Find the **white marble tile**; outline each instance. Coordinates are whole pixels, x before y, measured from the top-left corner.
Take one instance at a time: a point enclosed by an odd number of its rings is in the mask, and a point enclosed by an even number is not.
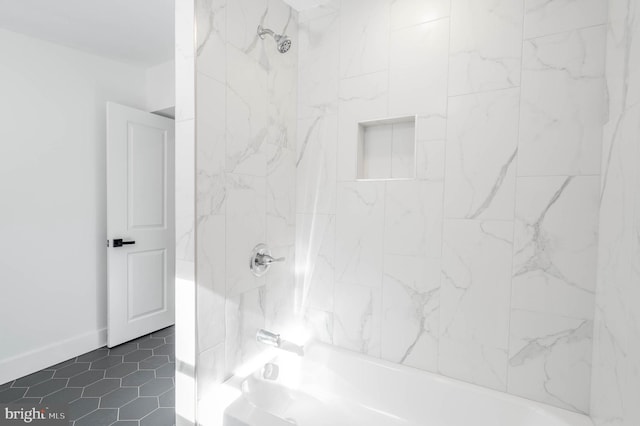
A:
[[[257,34],[257,27],[261,24],[265,24],[264,20],[268,13],[268,0],[235,0],[228,1],[226,9],[227,22],[226,33],[227,42],[241,51],[257,60],[264,51],[265,43],[261,40]],[[231,72],[227,75],[231,78]]]
[[[228,44],[227,51],[227,67],[228,71],[227,94],[226,98],[227,122],[226,170],[230,172],[262,176],[266,175],[266,159],[262,146],[266,139],[268,127],[267,108],[267,73],[260,65],[240,50]]]
[[[606,69],[607,91],[609,114],[611,118],[618,117],[628,108],[632,107],[640,102],[640,79],[634,78],[640,70],[640,56],[636,55],[638,41],[640,37],[640,26],[636,24],[640,13],[636,4],[623,1],[609,1],[609,21],[607,26]]]
[[[335,215],[305,214],[298,214],[296,221],[296,287],[301,294],[300,299],[300,306],[304,308],[310,308],[323,311],[332,312],[333,306],[335,252]]]
[[[416,178],[436,182],[440,182],[444,180],[445,170],[445,161],[446,141],[418,141],[416,144]]]
[[[225,59],[226,55],[226,12],[227,0],[198,0],[195,2],[196,12],[196,32],[197,30],[196,42],[197,72],[204,74],[222,83],[226,82],[226,63]],[[198,94],[200,88],[198,85]]]
[[[451,17],[451,35],[449,77],[449,96],[520,86],[520,77],[522,42],[523,8],[524,0],[452,0]]]
[[[441,130],[442,119],[446,114],[449,34],[449,19],[441,19],[440,20],[403,29],[392,32],[390,40],[389,89],[389,115],[394,116],[418,115],[430,122],[430,126],[425,128],[419,138],[424,139],[429,137],[426,130],[430,128],[435,134],[431,138],[442,138]]]
[[[369,0],[364,7],[359,1],[342,1],[340,11],[340,44],[333,47],[340,50],[340,78],[355,76],[388,69],[389,60],[390,5],[388,0]]]
[[[340,80],[338,111],[338,153],[337,178],[342,181],[355,180],[357,173],[358,129],[358,122],[383,118],[388,115],[388,71],[374,73]]]
[[[385,195],[385,182],[360,181],[351,183],[338,183],[336,226],[335,271],[336,288],[348,284],[357,284],[361,286],[380,288],[382,279]]]
[[[298,129],[297,158],[296,162],[297,170],[296,180],[297,194],[297,213],[309,213],[334,214],[336,202],[335,196],[336,169],[337,115],[331,115],[317,118],[299,120]]]
[[[435,372],[437,368],[439,321],[439,296],[441,269],[440,261],[422,257],[385,255],[382,300],[382,358],[394,362]]]
[[[409,256],[427,256],[431,258],[441,258],[443,214],[442,209],[443,183],[439,182],[432,182],[417,180],[386,181],[384,236],[384,253]]]
[[[241,294],[228,297],[225,309],[226,325],[225,353],[227,376],[233,374],[234,370],[241,366],[246,362],[266,349],[255,340],[257,330],[265,327],[264,298],[263,288],[257,288]]]
[[[314,340],[329,344],[333,344],[333,312],[329,312],[312,309],[308,309],[305,319],[305,325]]]
[[[392,0],[390,9],[391,21],[391,29],[394,30],[412,26],[432,21],[449,16],[451,5],[451,0],[434,0],[430,1],[418,0]]]
[[[609,18],[607,40],[607,90],[609,105],[609,120],[604,127],[604,136],[598,262],[598,277],[590,413],[597,426],[634,425],[640,423],[640,412],[635,401],[640,399],[640,320],[636,301],[640,299],[639,273],[640,243],[640,197],[637,189],[640,183],[638,138],[640,134],[640,88],[638,46],[640,38],[640,8],[633,2],[609,2]]]
[[[596,282],[597,244],[600,177],[594,176],[561,177],[538,177],[518,178],[515,227],[512,308],[581,319],[593,319]]]
[[[508,392],[574,411],[587,413],[589,409],[592,337],[593,322],[586,320],[579,320],[542,313],[514,310],[511,315],[510,347],[509,356],[509,377]]]
[[[263,289],[264,299],[265,324],[267,329],[279,332],[285,332],[297,326],[300,322],[298,317],[299,305],[296,299],[296,286],[294,274],[295,266],[295,249],[293,245],[286,247],[270,247],[274,257],[285,257],[285,261],[277,263],[271,266],[268,272],[265,276],[266,285]]]
[[[233,296],[264,285],[264,277],[255,277],[249,269],[248,260],[252,250],[258,243],[265,242],[266,232],[266,179],[252,176],[228,174],[227,178],[226,231],[226,252],[227,256],[226,269],[227,296]]]
[[[336,285],[333,333],[333,342],[337,346],[376,357],[380,357],[381,313],[381,289],[353,284],[340,283]]]
[[[601,131],[604,120],[604,59],[606,31],[604,25],[570,32],[528,40],[524,43],[518,167],[518,174],[522,176],[561,175],[587,175],[600,173]]]
[[[606,23],[607,19],[607,0],[601,0],[525,0],[525,23],[524,30],[525,38],[530,38],[578,29]]]
[[[446,139],[446,130],[447,124],[446,107],[442,108],[434,108],[434,113],[427,115],[418,115],[416,119],[416,141],[430,142],[439,141]],[[441,110],[438,112],[435,110]]]
[[[305,22],[322,17],[328,15],[337,13],[340,9],[341,0],[314,0],[315,5],[313,5],[310,7],[305,7],[299,10],[299,22]],[[306,2],[305,6],[308,5],[309,2]]]
[[[506,391],[509,321],[509,304],[511,284],[511,259],[513,223],[506,221],[446,220],[444,225],[442,270],[443,274],[440,296],[439,372],[445,375],[495,389]]]
[[[198,74],[197,79],[198,86],[197,101],[198,118],[196,122],[197,154],[196,158],[197,178],[197,212],[199,217],[211,215],[224,214],[224,204],[226,196],[225,188],[226,118],[225,100],[226,90],[225,86],[214,79],[203,74]]]
[[[266,200],[267,223],[266,240],[272,248],[292,246],[295,242],[296,189],[296,179],[295,152],[280,146],[265,144],[265,150],[267,155]]]
[[[199,415],[207,410],[207,405],[211,405],[211,398],[215,391],[217,385],[221,383],[226,379],[225,374],[225,345],[223,343],[209,349],[200,351],[196,360],[198,367],[196,370],[197,378],[196,382],[197,384],[198,406]]]
[[[299,51],[298,89],[299,93],[298,114],[298,119],[313,117],[326,114],[335,114],[337,110],[340,61],[340,50],[339,13],[333,13],[328,15],[302,23],[299,27]]]
[[[449,101],[448,137],[446,151],[445,202],[445,218],[489,219],[509,220],[513,218],[513,212],[515,189],[515,160],[517,152],[519,89],[507,89],[498,91],[452,97]]]
[[[197,316],[198,350],[205,351],[224,342],[225,328],[225,316],[226,287],[225,283],[226,251],[226,223],[224,215],[200,217],[198,222],[197,257],[196,265],[197,289]]]
[[[277,145],[295,151],[297,128],[297,117],[298,59],[299,37],[295,11],[280,0],[269,0],[269,12],[266,18],[265,25],[279,33],[286,34],[293,42],[292,47],[285,55],[278,52],[274,43],[266,48],[265,54],[268,69],[267,80],[267,99],[268,129],[266,143]]]

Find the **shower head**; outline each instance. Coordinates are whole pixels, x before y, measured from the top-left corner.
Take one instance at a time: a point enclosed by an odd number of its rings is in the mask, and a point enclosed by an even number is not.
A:
[[[292,43],[290,39],[285,35],[277,34],[273,31],[269,29],[263,28],[260,24],[257,29],[257,33],[260,38],[264,39],[267,34],[273,37],[277,45],[277,50],[283,54],[287,52],[291,47]]]

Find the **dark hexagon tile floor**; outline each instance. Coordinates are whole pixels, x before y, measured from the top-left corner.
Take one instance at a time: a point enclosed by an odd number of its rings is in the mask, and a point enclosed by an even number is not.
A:
[[[58,403],[69,403],[70,426],[116,426],[120,425],[135,426],[171,426],[175,424],[175,344],[174,327],[172,326],[113,348],[101,348],[5,384],[0,385],[0,403],[20,402],[37,404]]]

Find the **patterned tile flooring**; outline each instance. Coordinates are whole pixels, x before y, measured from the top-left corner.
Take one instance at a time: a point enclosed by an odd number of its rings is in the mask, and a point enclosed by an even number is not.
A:
[[[110,349],[104,347],[69,360],[0,386],[0,403],[26,403],[30,404],[69,403],[69,426],[171,426],[175,424],[174,382],[175,378],[175,335],[173,326]]]

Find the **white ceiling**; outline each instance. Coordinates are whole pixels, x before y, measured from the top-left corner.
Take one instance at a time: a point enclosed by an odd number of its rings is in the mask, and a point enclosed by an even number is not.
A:
[[[174,0],[0,0],[0,27],[17,32],[120,61],[146,67],[172,60],[174,55]]]

